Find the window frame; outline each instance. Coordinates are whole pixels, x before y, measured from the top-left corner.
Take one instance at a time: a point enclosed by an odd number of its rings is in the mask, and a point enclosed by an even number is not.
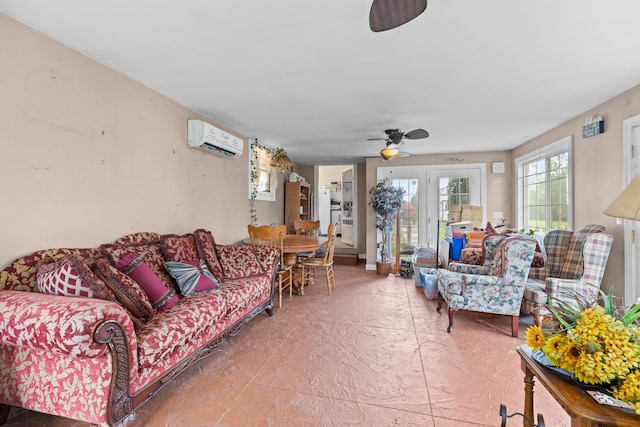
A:
[[[259,160],[260,154],[256,155],[254,152],[257,148],[259,153],[270,158],[271,156],[271,149],[255,141],[250,140],[249,147],[249,181],[248,185],[249,189],[249,199],[251,199],[255,184],[252,178],[252,174],[255,172],[258,176],[262,172],[268,174],[270,185],[270,191],[263,191],[255,190],[255,201],[268,201],[275,202],[278,185],[278,179],[277,170],[273,167],[269,166],[261,169],[259,166],[260,161]]]
[[[516,228],[520,229],[524,228],[524,213],[525,215],[524,202],[525,193],[524,186],[524,169],[525,165],[533,161],[544,159],[546,160],[553,156],[563,153],[567,153],[567,165],[568,169],[567,173],[568,187],[568,226],[571,231],[574,227],[574,198],[573,175],[573,140],[572,136],[568,136],[546,146],[519,157],[515,159],[516,183],[515,189],[516,211],[516,215],[517,221]],[[545,214],[546,226],[548,228],[549,221],[548,214]],[[548,199],[550,192],[547,192],[546,206],[549,206]],[[544,180],[548,183],[550,181]]]

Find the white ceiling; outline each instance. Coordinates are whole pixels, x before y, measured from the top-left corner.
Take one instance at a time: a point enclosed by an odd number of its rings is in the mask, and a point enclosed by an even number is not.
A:
[[[640,0],[559,0],[430,0],[426,11],[415,20],[388,32],[374,33],[368,27],[368,15],[372,0],[55,0],[0,0],[0,10],[81,52],[248,137],[255,137],[268,146],[285,148],[294,162],[301,164],[335,164],[360,160],[365,156],[376,156],[384,142],[365,139],[384,136],[383,129],[399,128],[405,131],[423,127],[432,134],[428,139],[407,141],[402,149],[413,154],[446,153],[511,149],[640,83]]]

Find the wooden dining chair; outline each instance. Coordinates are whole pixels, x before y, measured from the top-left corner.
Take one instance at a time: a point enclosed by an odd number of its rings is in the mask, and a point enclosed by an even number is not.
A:
[[[331,296],[331,288],[335,289],[335,280],[333,266],[333,261],[336,237],[337,237],[337,224],[330,224],[328,230],[328,242],[323,257],[310,258],[302,262],[301,265],[302,272],[301,273],[302,287],[306,284],[311,284],[313,279],[318,275],[318,269],[320,268],[324,269],[326,279],[329,292]]]
[[[309,235],[318,236],[320,232],[320,221],[306,220],[294,220],[294,229],[296,234],[303,235]],[[316,255],[317,251],[312,251],[308,252],[302,252],[296,253],[297,260],[298,264],[299,264],[309,258],[312,258]]]
[[[289,297],[292,298],[293,278],[293,266],[288,266],[284,264],[284,240],[287,230],[285,225],[273,227],[267,225],[261,226],[255,226],[248,224],[248,231],[252,245],[255,247],[265,246],[275,248],[279,251],[280,259],[277,272],[277,286],[279,295],[278,306],[280,309],[282,306],[282,297],[283,289],[289,288]]]

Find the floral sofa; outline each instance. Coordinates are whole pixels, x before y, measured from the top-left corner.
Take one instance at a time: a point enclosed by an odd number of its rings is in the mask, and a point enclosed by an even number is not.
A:
[[[136,408],[149,399],[164,385],[190,365],[211,353],[214,348],[238,332],[240,327],[263,310],[273,315],[274,272],[279,260],[276,250],[242,245],[217,245],[210,232],[201,229],[183,236],[136,233],[96,248],[43,250],[18,258],[0,272],[0,424],[5,422],[12,406],[102,425],[123,425],[134,418]]]

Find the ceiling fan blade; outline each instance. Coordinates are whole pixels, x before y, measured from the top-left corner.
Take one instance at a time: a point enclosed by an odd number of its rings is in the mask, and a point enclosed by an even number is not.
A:
[[[368,138],[367,141],[385,140],[385,141],[389,138],[385,138],[379,137],[381,138]]]
[[[371,7],[369,19],[370,29],[375,32],[380,32],[395,28],[408,22],[420,15],[427,8],[427,0],[374,0]]]
[[[405,134],[405,138],[410,139],[419,139],[426,138],[430,135],[429,134],[426,130],[422,129],[415,129],[415,130],[408,132]]]

